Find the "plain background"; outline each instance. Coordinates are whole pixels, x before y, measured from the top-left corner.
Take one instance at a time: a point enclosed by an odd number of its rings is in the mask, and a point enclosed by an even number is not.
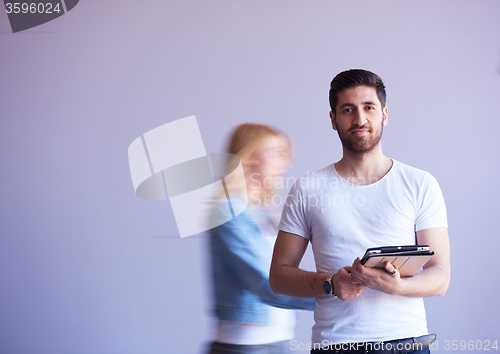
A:
[[[340,142],[329,124],[328,83],[338,72],[351,68],[365,68],[382,76],[388,91],[389,123],[384,131],[383,146],[385,155],[432,173],[439,181],[447,203],[452,249],[452,285],[444,297],[426,299],[429,331],[438,333],[439,352],[445,353],[445,341],[473,340],[475,345],[498,340],[498,249],[499,185],[500,3],[496,1],[433,0],[275,1],[220,0],[190,1],[81,1],[70,13],[41,26],[12,35],[5,12],[0,11],[0,353],[202,353],[212,334],[211,294],[204,235],[180,239],[169,202],[144,201],[134,195],[127,158],[128,145],[140,135],[163,124],[196,114],[207,152],[224,152],[228,132],[243,121],[277,125],[293,139],[295,150],[294,167],[288,176],[295,178],[328,165],[341,157]],[[311,313],[301,313],[296,340],[302,344],[310,341]],[[309,253],[303,267],[313,267]]]

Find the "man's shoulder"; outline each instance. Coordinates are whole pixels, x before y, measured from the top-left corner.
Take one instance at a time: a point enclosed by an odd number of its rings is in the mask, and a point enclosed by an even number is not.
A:
[[[436,179],[427,171],[394,160],[394,176],[399,179],[406,181],[409,185],[418,186],[426,185],[430,183],[437,183]]]
[[[396,173],[401,174],[408,177],[420,178],[424,178],[430,175],[429,172],[426,171],[422,169],[411,166],[395,160],[393,158],[394,164],[394,168]]]

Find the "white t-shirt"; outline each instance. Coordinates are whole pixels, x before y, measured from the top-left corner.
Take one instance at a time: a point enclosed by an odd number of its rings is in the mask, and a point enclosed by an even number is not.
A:
[[[415,245],[415,232],[423,229],[447,226],[445,203],[438,183],[429,173],[394,161],[391,170],[377,182],[362,186],[350,184],[338,175],[333,164],[315,173],[303,177],[297,181],[288,196],[278,229],[310,239],[318,272],[336,272],[344,266],[350,266],[357,257],[362,257],[367,248],[394,245]],[[313,327],[312,342],[325,346],[335,343],[346,343],[360,341],[384,341],[428,334],[423,299],[391,295],[367,287],[358,298],[345,301],[331,297],[318,297],[315,313],[315,323]]]

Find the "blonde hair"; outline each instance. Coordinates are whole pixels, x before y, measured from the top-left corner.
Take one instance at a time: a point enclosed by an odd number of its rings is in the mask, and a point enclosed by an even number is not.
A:
[[[227,150],[228,153],[236,155],[240,158],[245,174],[245,178],[248,179],[248,169],[250,160],[266,140],[272,137],[281,137],[285,139],[288,145],[288,153],[290,156],[290,143],[286,136],[273,127],[267,125],[250,123],[244,123],[235,128],[231,136]],[[239,190],[242,192],[246,193],[242,185],[238,185],[239,181],[229,180],[226,183],[229,190]],[[264,198],[271,198],[275,193],[274,189],[268,189],[264,194]]]

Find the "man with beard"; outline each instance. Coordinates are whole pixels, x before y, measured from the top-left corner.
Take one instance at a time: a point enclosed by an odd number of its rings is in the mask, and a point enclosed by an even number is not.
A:
[[[438,182],[427,172],[411,167],[383,155],[381,144],[382,132],[388,121],[385,87],[381,79],[374,73],[363,70],[349,70],[339,74],[332,80],[330,90],[331,120],[333,129],[338,132],[343,148],[343,156],[341,160],[315,173],[303,177],[297,181],[288,196],[279,227],[280,231],[275,246],[269,284],[275,293],[301,297],[317,297],[311,346],[311,353],[429,353],[429,345],[436,336],[428,334],[423,297],[442,295],[447,291],[450,277],[450,252],[445,204]],[[422,270],[412,277],[402,277],[397,269],[388,261],[383,269],[363,267],[359,258],[367,248],[391,245],[416,245],[428,245],[435,254]],[[299,265],[309,241],[312,246],[317,272],[308,272],[300,269]]]

